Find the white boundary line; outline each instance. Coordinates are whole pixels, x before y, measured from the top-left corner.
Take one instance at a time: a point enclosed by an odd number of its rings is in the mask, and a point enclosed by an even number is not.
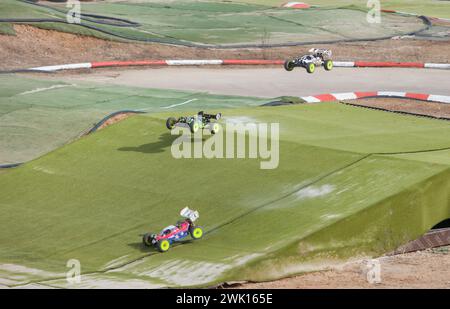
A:
[[[193,101],[197,101],[199,99],[193,98],[195,99],[191,99],[181,103],[175,104],[168,106],[167,106],[162,107],[160,108],[167,109],[183,105],[193,102]]]

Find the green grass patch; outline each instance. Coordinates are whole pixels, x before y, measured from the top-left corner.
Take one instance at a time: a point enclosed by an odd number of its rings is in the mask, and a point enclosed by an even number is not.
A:
[[[225,280],[267,280],[305,271],[309,262],[323,262],[352,256],[381,254],[420,235],[437,223],[450,216],[448,193],[450,189],[450,175],[448,153],[433,152],[433,160],[428,152],[408,155],[377,155],[372,153],[409,152],[448,147],[449,122],[392,114],[331,103],[313,105],[305,104],[277,107],[243,108],[223,110],[223,121],[251,120],[257,122],[278,122],[280,126],[280,157],[278,169],[260,170],[260,159],[173,159],[170,149],[175,137],[169,134],[164,123],[170,112],[158,113],[133,117],[63,147],[0,176],[0,184],[3,193],[0,197],[0,272],[2,277],[11,281],[10,285],[51,278],[62,279],[46,283],[66,288],[65,275],[67,259],[79,259],[84,273],[93,273],[84,284],[95,285],[139,280],[151,286],[206,286]],[[158,230],[176,221],[178,211],[186,205],[199,210],[201,215],[199,222],[207,232],[203,240],[177,245],[163,255],[141,245],[140,233]],[[132,263],[111,273],[94,272]],[[27,268],[20,268],[5,264],[21,265]],[[197,111],[193,107],[185,113]]]
[[[232,108],[243,106],[254,106],[266,103],[268,99],[262,99],[246,97],[213,95],[201,93],[163,90],[90,84],[84,83],[71,84],[66,82],[22,77],[10,75],[1,75],[0,80],[0,164],[22,162],[26,162],[57,148],[78,137],[102,118],[111,113],[121,110],[143,110],[150,113],[168,110],[174,110],[175,115],[187,109]],[[194,100],[186,105],[177,105],[189,100]]]
[[[450,3],[447,1],[425,0],[385,0],[381,2],[382,9],[388,9],[429,16],[433,17],[450,18]],[[367,8],[367,0],[307,0],[306,3],[322,7],[335,7],[345,5],[356,5],[362,8]],[[237,2],[250,3],[256,3],[278,7],[287,2],[286,1],[274,0],[240,0]]]
[[[7,35],[14,35],[16,34],[12,24],[8,23],[0,23],[0,34]]]
[[[284,103],[297,104],[301,104],[306,102],[302,99],[298,97],[288,96],[283,96],[279,98],[278,99],[278,100]]]
[[[351,6],[333,9],[327,8],[314,8],[307,10],[296,10],[271,7],[267,5],[210,1],[176,1],[168,3],[164,1],[142,2],[101,2],[83,3],[83,13],[88,14],[97,14],[131,20],[141,25],[137,27],[122,27],[98,23],[94,20],[83,20],[82,25],[99,28],[97,30],[85,28],[78,25],[67,25],[59,23],[42,23],[39,27],[109,39],[152,40],[177,44],[191,43],[216,45],[251,44],[279,44],[297,42],[308,42],[349,39],[369,39],[399,35],[423,29],[422,20],[412,17],[385,15],[382,24],[366,24],[366,9],[358,6]],[[65,22],[65,5],[56,5],[57,10],[9,0],[5,0],[0,5],[0,17],[35,18],[55,18]]]

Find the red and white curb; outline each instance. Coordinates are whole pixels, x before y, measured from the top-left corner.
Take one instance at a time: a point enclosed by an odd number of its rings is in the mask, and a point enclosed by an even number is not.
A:
[[[116,61],[94,62],[81,63],[57,65],[36,67],[23,70],[24,71],[37,71],[52,72],[62,70],[99,68],[110,67],[152,66],[191,66],[214,65],[283,65],[285,60],[270,60],[248,59],[219,59],[203,60],[199,60],[151,60],[129,61]],[[450,63],[430,63],[408,62],[380,62],[358,61],[334,61],[334,67],[386,67],[409,68],[449,69],[450,69]]]
[[[333,63],[335,67],[385,67],[408,68],[420,68],[443,69],[450,69],[450,64],[446,63],[432,63],[410,62],[382,62],[362,61],[346,62],[334,61]]]
[[[303,97],[300,98],[308,103],[312,103],[327,102],[343,100],[353,100],[367,98],[386,97],[411,99],[432,102],[443,103],[450,104],[450,96],[416,93],[401,92],[383,91],[379,91],[375,92],[358,92],[336,93],[323,94]]]
[[[282,7],[288,8],[301,9],[307,9],[311,7],[309,4],[302,2],[287,2],[282,5]]]

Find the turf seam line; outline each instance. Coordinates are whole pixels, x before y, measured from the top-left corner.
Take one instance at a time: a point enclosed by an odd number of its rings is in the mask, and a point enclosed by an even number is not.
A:
[[[437,152],[441,151],[450,150],[450,146],[448,147],[439,148],[433,149],[423,150],[411,151],[397,152],[387,153],[389,152],[383,153],[373,153],[373,155],[394,155],[409,154],[413,154],[428,153]]]
[[[285,195],[271,201],[267,202],[236,217],[205,232],[206,235],[217,230],[236,221],[241,218],[250,214],[258,210],[268,206],[274,203],[289,197],[301,190],[306,188],[332,175],[350,167],[358,163],[371,156],[373,154],[369,153],[362,156],[356,160],[344,166],[329,172],[308,183]]]

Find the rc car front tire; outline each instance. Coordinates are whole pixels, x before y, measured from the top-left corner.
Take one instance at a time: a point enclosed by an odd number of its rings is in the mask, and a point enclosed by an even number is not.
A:
[[[166,127],[170,130],[172,130],[174,127],[177,121],[175,118],[171,117],[167,119],[166,123]]]
[[[203,237],[203,229],[201,227],[197,226],[195,227],[190,229],[190,233],[192,238],[195,240],[199,239]]]
[[[158,241],[157,245],[157,249],[161,252],[165,252],[169,250],[170,246],[170,242],[168,240],[164,239],[165,240]]]
[[[326,60],[324,64],[324,66],[325,70],[329,71],[333,69],[333,64],[332,60]]]
[[[143,244],[146,246],[151,246],[152,244],[152,235],[149,233],[147,233],[143,235]]]
[[[315,69],[315,64],[313,63],[309,63],[306,68],[307,72],[311,74],[312,73],[314,73]]]
[[[294,61],[288,60],[286,60],[284,64],[284,67],[286,71],[291,71],[293,70],[295,66],[293,62]]]
[[[189,124],[189,125],[191,133],[196,133],[199,129],[200,127],[198,122],[194,121]]]

